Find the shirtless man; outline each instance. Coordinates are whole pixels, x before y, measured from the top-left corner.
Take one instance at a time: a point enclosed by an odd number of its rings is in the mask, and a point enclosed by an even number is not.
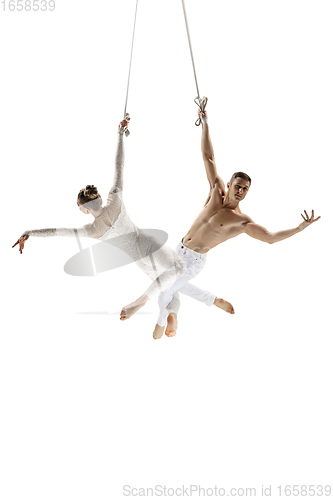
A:
[[[173,299],[177,291],[190,295],[208,305],[215,305],[229,313],[235,313],[232,305],[208,292],[202,291],[188,282],[201,271],[204,265],[208,251],[220,244],[243,233],[261,241],[271,244],[285,239],[301,231],[321,217],[314,218],[314,210],[310,218],[305,211],[304,220],[298,227],[273,233],[255,223],[251,218],[240,211],[239,204],[246,196],[252,183],[250,177],[242,172],[236,172],[227,184],[227,191],[223,181],[217,173],[213,149],[207,119],[207,111],[198,113],[202,121],[202,135],[201,146],[203,158],[210,189],[209,195],[202,210],[175,251],[181,256],[186,264],[188,272],[177,280],[172,286],[159,295],[160,315],[153,334],[154,339],[162,337],[167,319],[166,336],[175,336],[177,327],[177,311],[170,312],[167,307]],[[122,319],[128,319],[133,313],[129,304],[127,317],[125,307],[122,312]],[[141,307],[146,302],[143,295],[135,304]]]

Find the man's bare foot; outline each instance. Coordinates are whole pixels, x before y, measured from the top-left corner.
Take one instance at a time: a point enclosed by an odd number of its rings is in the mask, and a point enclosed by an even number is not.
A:
[[[216,298],[214,302],[214,306],[215,305],[218,307],[231,314],[235,314],[235,312],[233,306],[228,302],[220,298]]]
[[[172,337],[176,335],[177,331],[178,322],[176,313],[171,313],[168,315],[167,322],[167,326],[165,331],[165,335],[169,337]]]
[[[142,296],[134,302],[128,305],[123,308],[120,314],[120,320],[124,320],[128,319],[134,314],[142,307],[144,306],[149,299],[145,294]]]
[[[161,325],[156,324],[153,334],[153,338],[155,339],[159,339],[163,336],[164,330],[165,327],[159,326]]]

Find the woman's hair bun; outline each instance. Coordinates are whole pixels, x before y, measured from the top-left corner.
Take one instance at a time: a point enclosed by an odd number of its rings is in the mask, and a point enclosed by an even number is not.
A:
[[[83,205],[88,203],[92,204],[90,208],[92,208],[95,210],[99,210],[99,209],[102,204],[102,199],[98,192],[97,188],[93,185],[87,185],[86,188],[81,189],[78,195],[78,201],[79,205]]]
[[[84,191],[84,195],[87,196],[94,196],[98,195],[98,192],[97,188],[93,185],[87,185]]]

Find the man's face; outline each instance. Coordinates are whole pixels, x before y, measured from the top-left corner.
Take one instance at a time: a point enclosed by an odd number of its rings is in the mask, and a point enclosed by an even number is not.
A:
[[[227,186],[229,190],[228,192],[231,199],[239,202],[243,200],[245,197],[250,187],[250,182],[240,177],[236,177],[233,181],[232,184],[228,183]]]

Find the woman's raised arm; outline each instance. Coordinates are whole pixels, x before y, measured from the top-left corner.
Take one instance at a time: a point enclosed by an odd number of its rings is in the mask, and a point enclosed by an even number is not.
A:
[[[124,119],[120,123],[118,130],[118,140],[116,153],[115,160],[115,165],[114,180],[113,185],[110,190],[107,201],[108,205],[112,199],[112,194],[120,192],[123,190],[123,182],[124,160],[124,149],[123,136],[126,128],[130,121]]]

